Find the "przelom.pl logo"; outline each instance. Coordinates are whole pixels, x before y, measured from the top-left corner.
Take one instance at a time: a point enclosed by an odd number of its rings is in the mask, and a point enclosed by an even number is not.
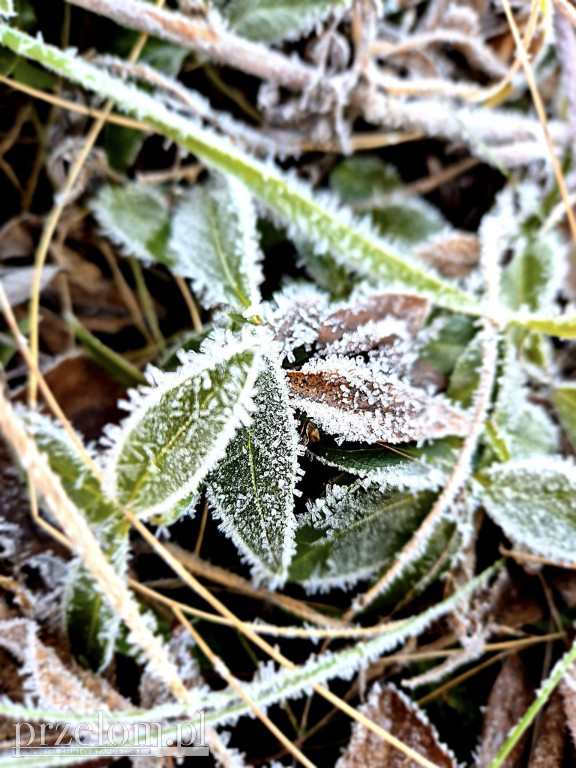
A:
[[[33,755],[51,755],[60,754],[102,757],[107,756],[170,756],[174,757],[197,756],[207,756],[210,752],[205,740],[205,719],[203,710],[196,712],[192,720],[170,724],[155,722],[107,722],[104,711],[100,710],[82,722],[31,723],[27,722],[15,723],[14,741],[11,751],[13,758],[21,758]]]

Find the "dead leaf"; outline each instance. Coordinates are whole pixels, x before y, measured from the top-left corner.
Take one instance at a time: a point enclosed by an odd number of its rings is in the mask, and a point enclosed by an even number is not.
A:
[[[476,768],[488,768],[505,741],[510,731],[523,716],[533,700],[533,689],[529,682],[524,665],[518,655],[513,654],[506,659],[490,693],[486,708],[477,756]],[[523,754],[527,738],[526,734],[502,764],[502,768],[521,768]]]
[[[562,696],[556,689],[552,694],[543,715],[536,742],[527,768],[561,768],[564,764],[564,754],[566,742],[566,718],[564,712]]]
[[[330,314],[320,322],[316,340],[316,349],[321,356],[337,353],[344,354],[356,354],[392,344],[399,337],[414,336],[422,326],[427,316],[429,305],[427,300],[412,295],[388,293],[369,297],[351,307],[343,307]]]
[[[30,299],[33,276],[36,271],[35,267],[6,267],[0,271],[0,280],[9,302],[11,306],[16,306]],[[40,291],[44,290],[59,271],[59,267],[48,265],[42,269],[40,284]]]
[[[369,366],[360,364],[348,358],[323,361],[314,360],[308,363],[299,371],[286,371],[294,404],[328,433],[345,440],[373,443],[379,441],[395,443],[466,434],[469,423],[466,415],[440,396],[427,393]]]
[[[467,276],[479,263],[480,247],[478,239],[475,235],[464,233],[458,233],[427,244],[416,251],[416,256],[437,269],[444,276],[455,279]]]
[[[23,690],[34,701],[36,706],[54,709],[60,711],[95,712],[103,708],[107,710],[119,710],[127,708],[131,704],[114,690],[105,679],[79,667],[71,658],[64,664],[54,649],[44,644],[38,637],[39,628],[36,622],[21,618],[16,618],[0,622],[0,647],[10,653],[20,663],[20,674],[25,676]]]
[[[383,688],[377,683],[372,689],[366,705],[359,708],[360,712],[440,768],[456,768],[457,764],[453,755],[439,740],[437,732],[427,719],[423,711],[407,697],[390,684]],[[418,768],[418,764],[371,732],[362,725],[356,723],[347,750],[337,764],[337,768]]]

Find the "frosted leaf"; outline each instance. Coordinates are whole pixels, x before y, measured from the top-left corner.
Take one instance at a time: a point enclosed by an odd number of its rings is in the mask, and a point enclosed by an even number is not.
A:
[[[428,312],[428,303],[425,299],[407,294],[384,293],[366,297],[351,304],[337,306],[321,321],[316,341],[316,348],[319,355],[360,353],[392,345],[396,339],[414,336],[424,323]]]
[[[421,708],[392,685],[382,687],[377,683],[372,687],[367,702],[358,708],[361,713],[439,768],[458,768],[458,764],[452,752],[440,742],[439,735]],[[346,751],[336,764],[336,768],[402,768],[417,764],[395,747],[384,741],[377,735],[368,730],[363,724],[356,722]]]
[[[100,190],[97,196],[90,201],[90,206],[100,226],[108,237],[121,248],[126,255],[133,255],[146,263],[157,262],[171,267],[171,260],[167,250],[168,241],[170,234],[170,213],[167,199],[161,188],[150,185],[142,186],[132,183],[124,186],[104,185]]]
[[[207,481],[208,495],[218,517],[222,520],[221,529],[230,536],[241,552],[253,566],[253,576],[277,583],[283,581],[294,549],[294,530],[296,522],[293,510],[293,496],[299,472],[298,457],[300,450],[292,412],[288,402],[285,380],[281,371],[273,361],[266,358],[263,369],[256,381],[254,392],[255,409],[251,425],[239,429],[228,445],[225,455]]]
[[[480,499],[490,516],[512,540],[526,546],[529,550],[558,564],[574,562],[574,542],[576,538],[576,469],[573,463],[566,460],[541,457],[494,465],[476,476],[480,484]]]
[[[313,29],[315,25],[322,21],[339,6],[344,6],[344,0],[283,0],[230,0],[223,9],[223,13],[231,28],[239,35],[258,42],[273,43],[282,40],[294,40],[306,34]]]
[[[400,454],[382,446],[340,448],[318,443],[309,445],[308,450],[322,462],[362,478],[367,478],[372,484],[378,484],[384,491],[387,485],[414,490],[435,490],[444,484],[452,470],[457,457],[460,441],[454,438],[445,438],[420,447],[404,446]]]
[[[260,267],[261,254],[259,250],[255,211],[249,193],[243,185],[233,179],[217,174],[212,177],[208,183],[192,187],[178,205],[173,220],[169,248],[173,263],[173,271],[192,280],[196,291],[202,296],[206,306],[230,305],[240,312],[258,304],[260,300],[258,287],[262,279]]]
[[[482,354],[484,342],[482,333],[478,333],[472,339],[457,360],[452,373],[446,393],[448,398],[466,408],[472,405],[479,382],[482,359]]]
[[[379,369],[347,358],[312,360],[297,371],[286,371],[294,404],[327,432],[342,440],[372,443],[379,441],[394,443],[431,439],[452,435],[465,435],[468,428],[468,417],[439,395],[434,396],[421,389],[409,385]]]
[[[311,504],[296,533],[297,551],[290,567],[289,578],[314,591],[338,587],[345,588],[389,566],[397,554],[409,540],[432,506],[436,494],[429,491],[417,493],[392,487],[386,490],[358,481],[351,486],[333,486],[328,488],[325,497]]]
[[[375,208],[383,197],[388,195],[402,186],[402,180],[394,166],[384,163],[377,155],[356,154],[341,160],[330,175],[330,186],[338,195],[341,200],[346,203],[362,203]]]
[[[328,311],[329,302],[328,296],[309,284],[291,284],[274,296],[275,307],[271,310],[269,305],[265,305],[265,316],[274,334],[275,340],[281,344],[284,353],[288,355],[289,361],[294,359],[293,350],[299,347],[304,347],[307,351],[311,350],[318,334],[319,324]]]
[[[524,309],[534,312],[543,311],[550,307],[565,278],[567,260],[561,256],[565,248],[557,236],[539,237],[531,236],[520,239],[515,245],[516,253],[512,261],[502,272],[500,284],[501,302],[513,311]]]
[[[247,330],[240,339],[227,332],[216,333],[202,347],[202,353],[182,355],[183,365],[177,372],[168,374],[153,369],[147,374],[153,386],[133,394],[132,402],[128,406],[132,412],[119,428],[111,429],[108,434],[113,444],[108,463],[111,493],[118,503],[144,517],[169,513],[175,505],[190,497],[222,456],[239,426],[247,423],[252,405],[251,394],[260,363],[262,348],[269,338]]]
[[[127,706],[127,701],[104,680],[76,666],[71,660],[67,666],[62,662],[54,649],[44,644],[38,637],[38,626],[35,622],[25,619],[0,620],[0,647],[8,651],[21,662],[20,672],[24,677],[24,691],[39,706],[63,712],[72,711],[95,712],[111,708],[122,709]]]
[[[572,382],[567,382],[553,388],[552,399],[556,410],[560,418],[562,424],[573,445],[576,445],[576,383]]]
[[[60,425],[37,413],[31,413],[26,416],[25,422],[28,433],[32,435],[41,452],[46,454],[51,469],[59,478],[66,493],[91,524],[103,550],[112,563],[117,573],[124,575],[127,564],[129,524],[123,518],[119,509],[105,497],[99,481],[90,471],[75,445]],[[63,608],[71,647],[74,653],[95,670],[101,670],[110,662],[120,630],[121,622],[106,600],[102,600],[102,595],[93,578],[81,562],[77,561],[68,571]]]
[[[527,377],[522,369],[512,342],[507,340],[504,347],[504,358],[502,364],[502,372],[498,380],[498,392],[492,415],[487,426],[487,439],[501,461],[505,461],[526,458],[531,456],[556,453],[558,449],[558,429],[542,406],[531,402],[528,398]]]
[[[439,316],[419,334],[420,349],[419,353],[420,359],[432,365],[444,375],[452,373],[457,362],[476,333],[473,321],[468,317],[460,315]]]

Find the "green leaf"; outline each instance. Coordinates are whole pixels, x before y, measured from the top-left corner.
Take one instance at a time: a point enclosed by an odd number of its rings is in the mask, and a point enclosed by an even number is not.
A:
[[[314,503],[296,531],[297,551],[290,567],[289,578],[302,584],[313,591],[337,587],[344,588],[389,566],[411,537],[428,512],[436,495],[429,491],[415,493],[392,487],[382,491],[378,485],[366,486],[362,480],[350,486],[334,485],[328,488],[325,497]]]
[[[509,338],[504,341],[504,351],[501,374],[498,380],[498,393],[490,420],[488,436],[493,448],[501,461],[515,460],[540,455],[554,455],[558,450],[558,430],[542,406],[531,402],[528,397],[527,378],[517,357],[516,349]]]
[[[171,111],[142,90],[126,84],[67,51],[62,51],[0,23],[0,43],[33,60],[39,61],[59,74],[116,101],[122,109],[135,115],[197,156],[202,162],[239,180],[260,200],[314,242],[319,250],[332,251],[340,262],[376,280],[388,281],[390,290],[400,286],[428,297],[441,306],[474,315],[482,313],[476,300],[411,258],[409,251],[385,242],[377,236],[367,222],[356,219],[349,210],[340,207],[330,198],[312,193],[309,187],[270,164],[255,160],[221,137],[195,124],[186,118]]]
[[[155,261],[172,267],[172,262],[167,249],[170,232],[170,212],[166,196],[159,187],[143,186],[133,183],[125,186],[109,185],[103,186],[96,197],[91,200],[90,205],[98,222],[108,237],[120,246],[126,255],[133,255],[147,263]]]
[[[370,217],[375,230],[384,237],[410,245],[421,243],[442,230],[444,225],[438,212],[430,206],[421,201],[396,200],[384,205],[379,205],[377,209],[372,212]]]
[[[383,162],[377,155],[354,155],[342,160],[330,174],[330,186],[338,195],[341,200],[346,203],[370,203],[373,199],[376,204],[380,197],[390,194],[401,186],[402,182],[400,175],[394,167]]]
[[[306,33],[325,18],[336,8],[344,5],[343,0],[230,0],[223,9],[223,14],[232,29],[239,35],[254,41],[269,43],[295,39]]]
[[[483,342],[482,334],[477,334],[468,345],[457,361],[451,376],[448,388],[446,393],[448,398],[459,404],[464,408],[468,408],[472,405],[479,382],[482,359]]]
[[[532,552],[558,563],[574,562],[574,542],[576,538],[576,469],[571,462],[557,458],[539,457],[502,464],[496,464],[475,475],[480,484],[480,499],[490,516],[512,540],[529,548]]]
[[[555,387],[552,392],[552,399],[557,412],[564,428],[573,445],[576,445],[576,383],[569,382]]]
[[[473,321],[465,316],[451,315],[437,318],[430,326],[423,331],[425,341],[419,355],[420,359],[434,366],[444,375],[448,375],[452,373],[459,359],[476,333]]]
[[[194,186],[179,204],[175,212],[169,246],[174,272],[192,280],[196,291],[203,297],[206,306],[229,305],[239,313],[258,304],[260,300],[258,287],[262,279],[259,263],[261,258],[256,227],[256,214],[249,195],[241,184],[218,173],[207,184]]]
[[[38,413],[29,413],[25,420],[27,430],[34,439],[40,451],[46,454],[51,469],[59,478],[66,493],[76,506],[82,511],[93,528],[101,547],[118,573],[123,575],[126,571],[129,525],[118,508],[105,497],[99,481],[90,471],[71,439],[60,426]],[[64,611],[71,648],[76,656],[96,671],[101,671],[110,662],[120,630],[121,622],[101,593],[94,580],[80,560],[69,571],[64,598]]]
[[[501,299],[503,304],[513,311],[525,309],[535,312],[540,311],[551,305],[559,285],[559,277],[562,277],[562,272],[558,267],[558,251],[552,247],[550,240],[532,236],[522,240],[517,253],[510,264],[503,270],[500,283]]]
[[[195,494],[203,480],[225,453],[226,447],[240,425],[247,422],[254,382],[259,368],[264,340],[246,332],[240,339],[222,331],[204,345],[202,353],[182,357],[183,366],[175,373],[152,372],[149,377],[156,385],[133,395],[129,406],[132,412],[119,428],[110,428],[109,439],[114,443],[109,458],[111,493],[119,505],[145,517],[171,513],[175,505]]]
[[[448,437],[417,447],[403,445],[400,451],[380,446],[345,448],[313,443],[308,446],[308,450],[322,462],[363,478],[368,477],[372,483],[398,485],[405,484],[414,489],[418,483],[430,489],[441,483],[452,470],[456,459],[461,441],[456,438]]]
[[[71,649],[75,656],[83,663],[99,673],[110,663],[123,623],[111,607],[82,561],[78,560],[70,566],[64,596],[64,612]],[[130,525],[127,520],[121,519],[98,531],[98,539],[101,547],[119,575],[125,576],[129,551],[129,535]]]
[[[255,385],[254,397],[255,409],[251,426],[239,428],[229,444],[224,458],[208,479],[208,495],[217,515],[222,521],[221,529],[229,536],[254,567],[253,575],[277,582],[285,579],[286,571],[294,550],[294,532],[296,521],[293,511],[295,485],[299,474],[298,457],[300,452],[293,414],[289,405],[284,374],[276,364],[267,359]]]

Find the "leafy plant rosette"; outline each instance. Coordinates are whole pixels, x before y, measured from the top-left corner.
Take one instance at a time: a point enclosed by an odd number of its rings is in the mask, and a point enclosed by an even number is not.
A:
[[[104,446],[93,454],[103,480],[93,475],[67,434],[48,418],[30,413],[25,424],[70,498],[82,512],[115,570],[125,580],[130,547],[123,509],[152,525],[170,526],[185,515],[193,515],[201,494],[251,570],[253,580],[275,590],[289,581],[316,593],[359,586],[367,591],[362,610],[398,610],[456,563],[471,540],[473,515],[481,506],[513,542],[558,565],[574,562],[570,544],[576,534],[576,471],[572,458],[560,452],[560,428],[575,441],[571,383],[559,381],[545,387],[542,373],[552,358],[549,336],[576,336],[576,316],[558,311],[567,242],[534,228],[533,196],[507,189],[481,226],[478,245],[482,260],[513,254],[501,274],[493,270],[490,302],[486,300],[474,273],[453,280],[441,274],[446,246],[460,236],[425,202],[407,203],[394,196],[360,219],[344,203],[355,160],[344,160],[332,180],[333,191],[315,191],[274,164],[255,159],[223,137],[173,111],[148,92],[111,75],[69,51],[62,51],[2,22],[0,42],[9,49],[107,98],[195,156],[209,168],[209,180],[178,190],[127,183],[106,185],[88,202],[101,229],[125,253],[149,263],[159,262],[189,282],[211,319],[198,352],[180,352],[178,369],[148,368],[147,385],[130,393],[125,421],[108,429]],[[105,668],[122,639],[122,627],[79,560],[65,592],[65,615],[76,653],[97,670]],[[286,673],[277,686],[253,683],[254,700],[270,703],[301,692],[312,683],[344,675],[416,631],[456,602],[454,598],[405,626],[406,633],[314,658],[302,668],[299,682]],[[255,200],[284,225],[311,279],[289,282],[270,298],[260,296],[263,271]],[[230,694],[213,707],[215,723],[240,716],[241,706]],[[389,171],[376,162],[371,171],[389,178]],[[363,206],[371,210],[368,189]]]

